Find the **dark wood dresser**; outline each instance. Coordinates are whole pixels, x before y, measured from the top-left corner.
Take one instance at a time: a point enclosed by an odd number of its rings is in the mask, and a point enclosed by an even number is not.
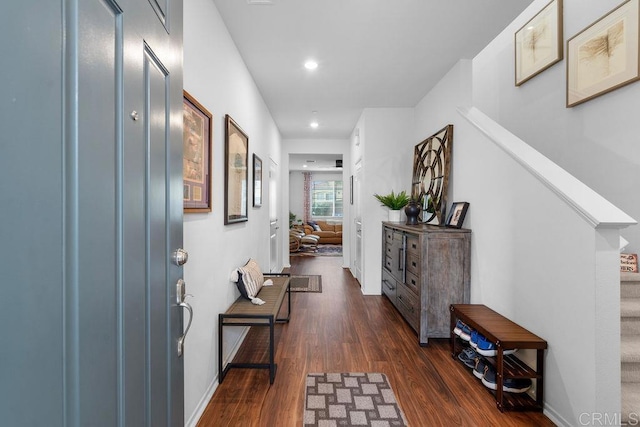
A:
[[[422,224],[413,226],[390,222],[383,222],[382,250],[382,290],[406,320],[418,334],[420,345],[426,345],[429,338],[449,338],[450,305],[469,303],[470,295],[470,248],[471,230],[461,229]]]

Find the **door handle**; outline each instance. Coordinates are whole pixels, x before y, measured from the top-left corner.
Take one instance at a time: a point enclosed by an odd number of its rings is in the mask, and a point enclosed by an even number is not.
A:
[[[182,308],[186,308],[188,310],[190,317],[186,328],[182,336],[178,340],[178,347],[177,349],[178,353],[178,357],[182,357],[184,350],[184,342],[189,331],[192,322],[193,316],[193,310],[189,303],[182,301],[178,306]]]
[[[179,248],[174,251],[171,256],[171,260],[175,265],[180,266],[184,265],[188,260],[188,252],[181,248]]]

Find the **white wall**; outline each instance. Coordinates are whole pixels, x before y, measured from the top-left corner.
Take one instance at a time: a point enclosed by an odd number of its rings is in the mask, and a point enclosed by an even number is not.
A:
[[[413,155],[413,147],[418,143],[413,136],[414,122],[414,108],[366,108],[357,125],[360,130],[360,146],[353,148],[354,153],[362,152],[362,180],[360,200],[360,207],[362,214],[363,277],[361,283],[363,293],[369,295],[381,295],[382,231],[382,221],[388,220],[388,208],[382,207],[372,194],[387,194],[392,191],[397,192],[404,190],[409,194],[411,190]]]
[[[227,113],[242,127],[249,137],[249,155],[256,153],[263,161],[263,182],[267,183],[270,159],[280,160],[280,134],[228,32],[213,2],[209,0],[192,0],[184,3],[184,88],[213,114],[213,137],[212,212],[207,214],[184,214],[184,245],[190,256],[184,270],[187,292],[195,296],[188,300],[194,309],[194,320],[186,340],[185,361],[185,420],[188,425],[194,425],[217,385],[218,377],[217,314],[226,310],[239,294],[228,276],[233,269],[245,263],[252,256],[267,270],[269,265],[269,185],[264,186],[262,208],[248,208],[248,222],[223,226],[224,194],[224,118]],[[225,347],[227,355],[238,339],[240,331],[225,334]]]
[[[291,171],[289,174],[289,211],[295,214],[299,220],[304,220],[304,177],[302,172],[296,171]]]
[[[283,170],[281,188],[282,200],[287,201],[281,205],[281,216],[288,219],[290,195],[290,174],[286,172],[289,171],[289,154],[338,154],[342,155],[343,163],[343,168],[342,175],[343,183],[348,183],[351,172],[347,165],[350,165],[350,147],[348,139],[290,139],[282,141],[281,158],[282,165],[281,170]],[[348,185],[343,187],[343,197],[347,202],[344,206],[343,231],[343,236],[348,236],[351,229],[352,217],[350,206],[348,203],[350,193]],[[348,268],[350,261],[350,242],[343,238],[343,266]],[[289,266],[288,239],[288,235],[282,234],[282,255],[285,265]]]
[[[548,0],[536,0],[516,21],[474,59],[473,90],[474,105],[599,193],[634,218],[640,218],[640,193],[637,186],[640,181],[640,124],[636,112],[640,111],[640,84],[634,83],[572,108],[565,108],[566,78],[566,59],[517,88],[514,84],[513,33],[546,4]],[[620,4],[620,0],[564,0],[565,41],[570,38],[612,9]],[[640,253],[640,226],[634,226],[623,231],[622,235],[630,242],[628,252]]]
[[[457,113],[455,106],[474,105],[632,216],[640,217],[639,195],[627,183],[639,183],[638,125],[631,115],[618,113],[638,110],[638,85],[629,86],[571,109],[564,107],[564,61],[517,88],[513,84],[513,33],[548,2],[537,1],[472,61],[460,61],[416,107],[416,136],[421,139],[448,123],[454,123],[453,161],[450,200],[471,202],[465,225],[472,229],[472,302],[486,304],[547,340],[549,344],[545,360],[545,412],[559,424],[577,425],[581,412],[608,412],[611,416],[620,411],[619,312],[619,274],[617,270],[617,230],[593,227],[483,136]],[[600,3],[565,0],[566,35],[570,36],[609,9]],[[638,248],[637,227],[622,230],[622,234]],[[602,2],[612,7],[616,2]],[[620,187],[627,194],[622,198]]]

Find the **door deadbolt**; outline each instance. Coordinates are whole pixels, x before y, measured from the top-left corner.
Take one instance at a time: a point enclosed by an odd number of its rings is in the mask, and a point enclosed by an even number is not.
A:
[[[177,249],[173,252],[171,257],[172,261],[175,265],[180,266],[184,265],[188,260],[188,253],[184,249],[180,248],[178,249]]]

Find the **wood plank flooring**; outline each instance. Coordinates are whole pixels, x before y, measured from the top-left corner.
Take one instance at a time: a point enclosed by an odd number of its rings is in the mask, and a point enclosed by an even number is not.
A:
[[[321,274],[323,293],[292,293],[292,322],[276,326],[276,360],[278,367],[275,382],[270,387],[267,369],[231,369],[214,394],[199,423],[198,427],[221,426],[302,427],[305,391],[304,384],[307,373],[320,372],[378,372],[386,374],[410,426],[554,426],[542,413],[528,412],[499,413],[492,397],[468,370],[450,356],[448,340],[430,340],[429,347],[419,347],[417,335],[401,317],[385,296],[363,296],[358,283],[346,269],[341,269],[341,257],[291,257],[292,274]],[[247,361],[266,360],[267,341],[266,328],[253,328],[234,360]]]

